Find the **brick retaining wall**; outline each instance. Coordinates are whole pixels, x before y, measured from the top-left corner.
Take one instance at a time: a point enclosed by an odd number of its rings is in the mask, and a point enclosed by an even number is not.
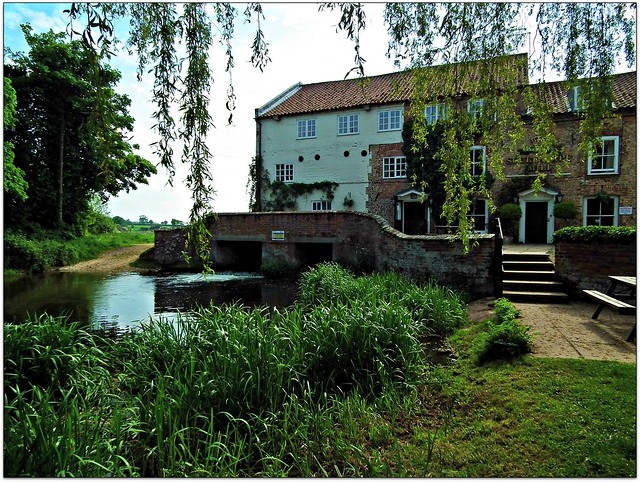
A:
[[[564,283],[568,293],[575,296],[581,296],[581,289],[593,289],[605,291],[609,285],[608,275],[636,276],[636,246],[632,244],[617,244],[595,243],[589,244],[559,242],[555,244],[555,268],[557,278]]]

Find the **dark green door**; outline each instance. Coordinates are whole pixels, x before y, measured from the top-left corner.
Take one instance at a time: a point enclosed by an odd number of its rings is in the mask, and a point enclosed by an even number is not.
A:
[[[547,244],[548,204],[546,201],[532,201],[530,202],[526,202],[525,209],[525,237],[524,242],[531,244]]]

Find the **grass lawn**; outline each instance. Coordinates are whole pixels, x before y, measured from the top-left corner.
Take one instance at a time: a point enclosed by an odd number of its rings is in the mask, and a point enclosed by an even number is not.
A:
[[[368,459],[378,461],[372,467],[372,476],[449,477],[636,477],[636,366],[617,362],[565,359],[546,359],[529,357],[513,363],[493,364],[478,368],[459,360],[455,367],[435,368],[427,385],[421,393],[415,413],[406,413],[398,417],[386,415],[394,435],[384,444],[369,444]]]

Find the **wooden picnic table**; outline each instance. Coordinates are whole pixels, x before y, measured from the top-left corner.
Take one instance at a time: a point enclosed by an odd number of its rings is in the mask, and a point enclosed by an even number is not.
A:
[[[599,302],[593,315],[592,319],[596,320],[599,315],[605,306],[610,306],[623,315],[636,313],[636,307],[620,299],[624,294],[626,298],[633,298],[635,304],[636,290],[636,276],[625,276],[609,275],[610,285],[604,294],[596,290],[583,290],[584,293],[598,300]],[[636,324],[634,321],[634,326],[625,340],[632,341],[636,338]],[[624,293],[616,291],[619,287],[623,287]]]

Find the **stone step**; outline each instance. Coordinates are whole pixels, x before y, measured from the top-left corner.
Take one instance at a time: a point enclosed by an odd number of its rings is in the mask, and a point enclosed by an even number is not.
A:
[[[539,292],[547,292],[554,291],[552,292],[562,291],[564,287],[562,283],[554,280],[534,280],[520,279],[516,280],[510,279],[503,279],[503,286],[505,290],[516,291]]]
[[[503,253],[502,274],[503,296],[513,301],[519,301],[549,303],[567,302],[569,298],[567,294],[563,292],[563,284],[555,280],[555,272],[554,265],[547,253]]]
[[[566,293],[560,292],[535,292],[523,291],[503,290],[503,296],[511,301],[517,301],[541,303],[564,303],[569,301],[569,297]]]
[[[551,270],[544,270],[540,271],[534,270],[503,270],[502,275],[504,280],[530,280],[551,281],[555,281],[555,272]]]
[[[554,266],[552,262],[548,260],[546,261],[537,261],[503,260],[502,265],[504,270],[511,271],[554,271]]]

